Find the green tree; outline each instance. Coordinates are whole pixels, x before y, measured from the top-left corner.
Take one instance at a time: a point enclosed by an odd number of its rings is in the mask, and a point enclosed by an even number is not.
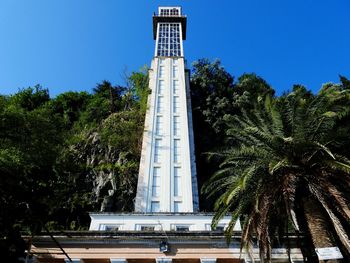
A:
[[[63,121],[49,109],[45,107],[47,101],[46,96],[39,95],[31,89],[27,89],[4,99],[0,111],[0,227],[0,249],[6,262],[16,262],[16,258],[24,252],[24,242],[20,237],[19,230],[25,229],[33,233],[40,230],[41,226],[48,220],[50,212],[55,207],[53,191],[56,179],[53,169],[58,150],[63,140]]]
[[[233,115],[242,115],[241,109],[251,109],[259,99],[267,94],[273,95],[274,91],[262,78],[254,74],[242,74],[235,83],[233,77],[221,64],[220,60],[210,61],[207,59],[201,59],[196,62],[193,65],[190,87],[193,115],[193,123],[195,138],[198,181],[200,186],[204,184],[209,178],[219,167],[219,163],[214,161],[208,162],[205,153],[215,151],[223,147],[228,143],[225,138],[226,128],[226,121],[224,116],[228,114]],[[212,211],[214,198],[207,199],[201,194],[201,209]]]
[[[20,90],[19,92],[9,98],[9,104],[12,104],[22,108],[29,111],[36,109],[48,102],[50,100],[49,93],[48,89],[43,89],[41,85],[37,85],[33,87],[35,88],[30,87],[25,89]]]
[[[147,105],[148,97],[150,93],[149,84],[148,68],[149,67],[145,66],[138,72],[132,72],[132,74],[131,75],[127,77],[127,81],[128,91],[125,95],[124,97],[124,101],[125,109],[130,109],[135,103],[140,110],[142,114],[146,114],[145,113],[147,109]]]
[[[279,240],[275,238],[286,236],[291,230],[304,233],[307,241],[303,251],[309,262],[319,262],[310,248],[320,247],[339,246],[345,256],[349,259],[350,246],[349,235],[350,224],[349,195],[350,163],[348,151],[349,143],[349,124],[344,125],[343,120],[349,116],[349,92],[339,91],[336,87],[324,89],[317,96],[313,96],[301,86],[296,86],[293,92],[273,101],[269,95],[251,110],[243,110],[243,115],[227,115],[225,118],[229,126],[227,133],[229,140],[235,141],[229,149],[211,154],[211,158],[218,158],[221,162],[220,170],[212,177],[203,190],[207,195],[220,194],[215,204],[216,214],[213,221],[214,227],[220,218],[228,212],[232,213],[232,220],[226,232],[229,239],[233,230],[234,222],[240,217],[243,223],[242,240],[241,245],[251,251],[254,235],[257,239],[262,262],[271,262],[271,247]]]
[[[79,120],[81,113],[85,111],[87,106],[90,101],[92,96],[86,92],[66,92],[58,95],[57,97],[50,101],[50,106],[54,112],[59,114],[65,121],[70,128],[73,124],[73,123]]]

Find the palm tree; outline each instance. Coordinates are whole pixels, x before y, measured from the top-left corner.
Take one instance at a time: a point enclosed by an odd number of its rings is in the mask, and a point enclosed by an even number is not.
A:
[[[325,87],[316,97],[301,87],[296,87],[290,94],[274,100],[268,96],[264,99],[260,98],[254,110],[248,112],[243,110],[242,116],[225,116],[229,126],[227,134],[232,146],[227,150],[210,154],[210,158],[220,158],[221,164],[220,168],[202,189],[209,196],[218,196],[215,206],[216,213],[213,220],[213,228],[226,213],[232,213],[232,220],[226,231],[228,239],[232,234],[234,223],[240,217],[243,223],[241,249],[245,247],[251,256],[254,236],[258,242],[261,262],[271,262],[271,248],[274,241],[280,237],[285,237],[292,231],[304,233],[312,248],[339,246],[344,255],[349,257],[350,251],[350,215],[349,202],[350,177],[349,143],[349,122],[350,100],[349,91],[338,87]],[[310,249],[304,249],[303,254],[308,258],[308,262],[318,262],[314,252],[310,254]]]

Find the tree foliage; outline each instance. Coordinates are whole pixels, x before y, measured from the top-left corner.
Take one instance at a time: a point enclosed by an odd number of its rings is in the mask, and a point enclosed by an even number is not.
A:
[[[219,60],[211,61],[202,58],[193,64],[191,80],[191,95],[198,179],[199,185],[206,185],[200,197],[201,211],[217,210],[214,223],[227,212],[232,213],[234,221],[240,215],[244,224],[243,235],[243,245],[250,246],[253,236],[257,235],[261,252],[261,258],[269,260],[271,244],[293,229],[307,234],[311,247],[317,245],[317,240],[325,240],[330,244],[337,244],[347,251],[349,227],[349,140],[350,82],[346,77],[340,76],[340,84],[326,83],[316,95],[300,85],[295,85],[291,91],[275,98],[273,88],[262,78],[253,73],[246,73],[236,79],[224,68]],[[62,230],[77,230],[88,229],[90,211],[132,211],[136,188],[144,120],[150,90],[148,86],[148,70],[145,66],[138,72],[134,72],[127,77],[125,86],[115,85],[106,80],[99,82],[91,92],[65,92],[51,99],[48,90],[39,85],[23,89],[10,96],[0,96],[0,251],[5,262],[16,262],[23,254],[26,245],[20,235],[21,229],[34,234],[44,228]],[[312,224],[310,217],[318,217],[324,224]],[[207,152],[214,152],[211,158],[207,158]],[[315,239],[315,233],[325,234]],[[230,236],[232,224],[226,233]]]
[[[25,246],[18,231],[24,230],[34,234],[42,229],[44,225],[49,229],[69,229],[74,230],[87,229],[89,222],[88,211],[132,211],[135,193],[145,109],[145,94],[148,89],[146,70],[134,72],[129,76],[133,88],[114,85],[107,81],[97,84],[92,93],[82,92],[65,92],[51,99],[48,90],[38,86],[23,89],[11,96],[0,96],[0,248],[5,262],[15,262],[23,253]]]
[[[242,109],[242,114],[235,115],[229,114],[224,117],[227,124],[227,139],[233,142],[229,148],[211,154],[211,158],[219,158],[221,167],[207,183],[204,190],[208,195],[219,194],[215,204],[216,214],[213,223],[214,227],[220,218],[228,212],[232,214],[232,220],[226,234],[230,237],[236,220],[241,217],[243,224],[241,245],[251,253],[253,245],[253,237],[257,237],[261,262],[271,262],[271,247],[291,231],[307,233],[311,244],[303,251],[309,262],[313,260],[312,248],[321,247],[340,246],[345,256],[349,256],[350,250],[349,231],[350,227],[349,192],[350,171],[349,146],[349,109],[350,93],[342,86],[329,84],[323,87],[318,95],[313,95],[301,86],[295,86],[292,92],[279,98],[273,98],[268,93],[250,109]]]

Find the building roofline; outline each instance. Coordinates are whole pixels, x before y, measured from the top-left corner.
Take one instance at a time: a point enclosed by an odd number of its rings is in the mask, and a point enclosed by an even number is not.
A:
[[[213,216],[216,214],[213,212],[204,212],[194,213],[196,212],[190,213],[182,213],[164,212],[150,213],[144,212],[146,213],[140,212],[89,212],[90,217],[91,216],[96,215],[118,216]],[[229,214],[226,215],[229,216]]]

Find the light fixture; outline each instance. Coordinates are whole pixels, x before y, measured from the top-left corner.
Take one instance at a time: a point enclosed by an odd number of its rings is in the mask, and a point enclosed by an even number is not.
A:
[[[164,241],[162,241],[159,246],[160,252],[165,253],[169,252],[169,246],[168,242]]]

